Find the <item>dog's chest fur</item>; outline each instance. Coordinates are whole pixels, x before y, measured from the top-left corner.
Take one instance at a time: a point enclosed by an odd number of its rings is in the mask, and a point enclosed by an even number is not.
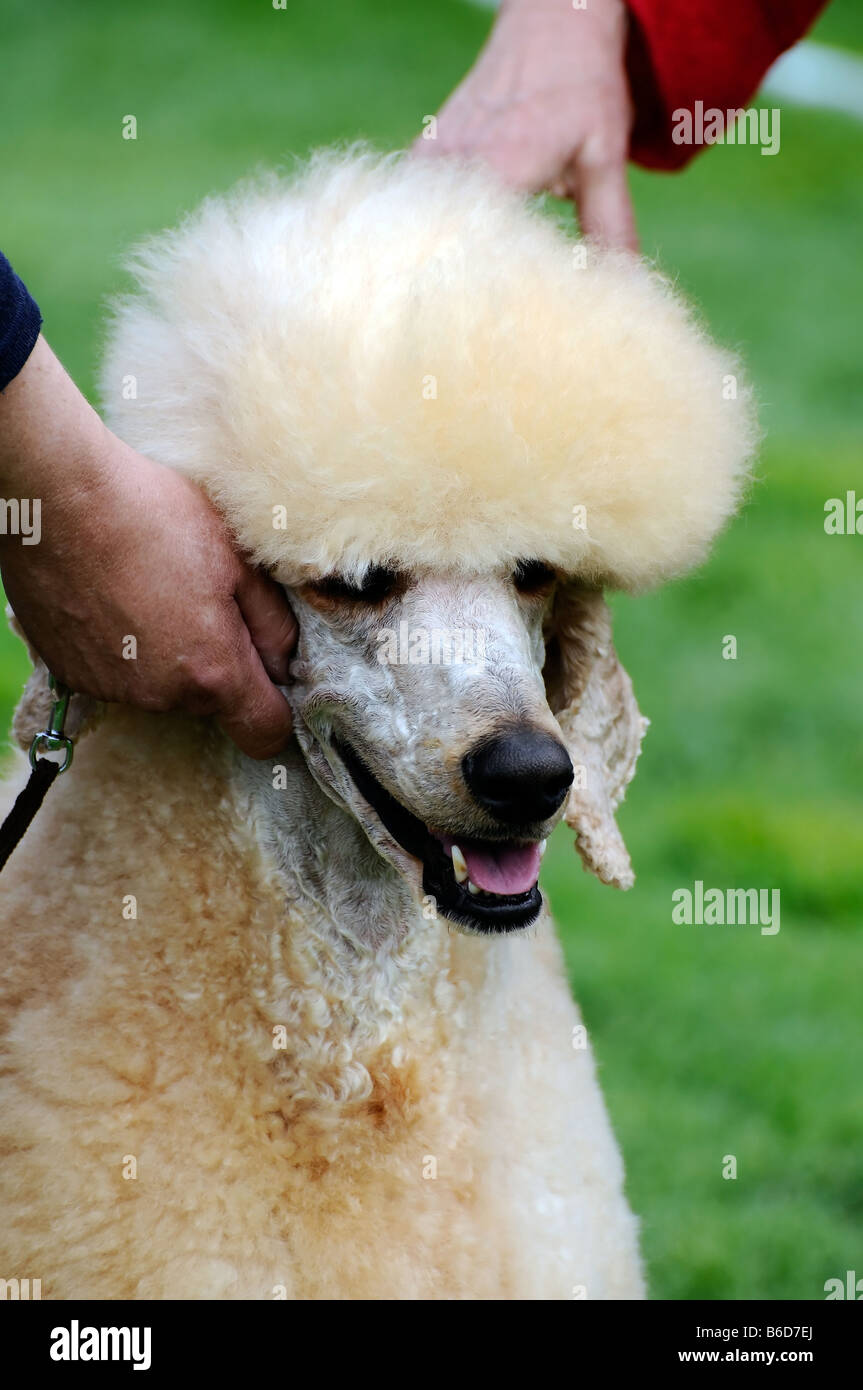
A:
[[[74,787],[60,783],[6,874],[8,960],[1,1180],[7,1227],[1,1243],[5,1276],[42,1278],[44,1297],[555,1298],[637,1296],[642,1289],[632,1218],[622,1195],[620,1162],[586,1050],[573,1048],[574,1011],[549,923],[520,939],[468,940],[415,910],[400,939],[363,950],[305,903],[286,904],[284,871],[258,846],[253,807],[244,803],[216,746],[199,739],[194,786],[185,767],[193,725],[129,714],[110,720],[82,746]],[[54,872],[36,874],[50,845]]]

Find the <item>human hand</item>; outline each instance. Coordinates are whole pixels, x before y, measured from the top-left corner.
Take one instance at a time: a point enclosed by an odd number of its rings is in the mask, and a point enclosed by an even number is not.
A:
[[[284,746],[292,730],[289,706],[273,682],[285,683],[297,626],[281,589],[238,557],[221,518],[195,484],[133,451],[107,430],[41,337],[24,368],[0,397],[0,473],[4,494],[42,499],[40,544],[24,546],[18,536],[0,536],[0,570],[10,603],[30,642],[56,677],[77,692],[154,711],[181,709],[197,715],[213,715],[241,750],[255,757],[273,756]]]
[[[637,250],[637,237],[626,177],[626,164],[632,113],[624,61],[627,16],[623,0],[588,0],[586,9],[574,9],[569,0],[505,0],[491,34],[476,63],[440,110],[434,139],[421,136],[413,145],[417,155],[455,155],[484,158],[509,184],[529,192],[548,191],[574,200],[583,233],[607,244]]]

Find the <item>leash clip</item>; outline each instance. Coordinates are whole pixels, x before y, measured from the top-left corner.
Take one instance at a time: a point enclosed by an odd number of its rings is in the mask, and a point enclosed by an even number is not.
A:
[[[35,771],[38,762],[46,753],[63,750],[65,754],[64,762],[58,765],[58,774],[64,772],[71,764],[73,753],[73,740],[63,733],[71,692],[68,687],[56,680],[54,676],[49,674],[49,685],[55,696],[48,727],[34,736],[29,749],[29,759],[31,766]]]

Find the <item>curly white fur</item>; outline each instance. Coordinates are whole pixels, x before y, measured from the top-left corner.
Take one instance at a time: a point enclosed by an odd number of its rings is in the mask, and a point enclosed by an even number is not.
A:
[[[614,650],[599,583],[646,584],[693,563],[736,503],[753,434],[746,388],[727,400],[722,377],[737,369],[703,337],[666,283],[630,259],[591,253],[581,269],[566,238],[481,171],[352,153],[322,156],[297,175],[216,200],[137,257],[143,293],[119,309],[102,379],[113,423],[133,444],[198,479],[217,501],[241,542],[291,589],[302,631],[289,694],[299,737],[272,766],[243,759],[208,721],[107,709],[4,872],[2,1131],[0,1275],[41,1279],[44,1297],[630,1298],[644,1293],[634,1221],[623,1194],[623,1170],[547,914],[525,934],[477,938],[454,933],[423,900],[417,868],[353,785],[331,735],[347,731],[380,781],[420,819],[485,833],[459,770],[465,749],[514,716],[565,740],[586,774],[565,809],[586,865],[607,882],[628,886],[632,871],[613,814],[634,769],[643,723]],[[395,559],[406,580],[390,618],[446,628],[480,622],[490,639],[480,670],[383,668],[376,661],[381,617],[338,610],[305,581]],[[557,598],[517,594],[511,567],[522,558],[549,560],[561,574]],[[23,743],[44,704],[44,671],[36,671],[15,720]]]
[[[245,547],[287,583],[331,569],[355,569],[396,556],[408,566],[462,564],[476,574],[536,553],[585,580],[637,588],[679,572],[697,562],[738,501],[754,439],[751,401],[738,365],[710,342],[667,282],[633,257],[589,249],[583,266],[570,239],[485,171],[445,162],[326,153],[288,180],[273,179],[209,201],[177,230],[142,245],[132,262],[142,292],[119,306],[101,377],[109,420],[128,442],[199,480],[219,502]],[[137,380],[134,400],[123,386],[130,374]]]

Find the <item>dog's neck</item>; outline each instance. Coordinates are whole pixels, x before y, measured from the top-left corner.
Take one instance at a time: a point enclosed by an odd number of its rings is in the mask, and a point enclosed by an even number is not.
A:
[[[292,743],[272,764],[243,759],[243,780],[248,782],[255,813],[257,839],[283,879],[286,902],[304,914],[328,925],[334,934],[361,949],[387,950],[427,923],[421,902],[401,875],[379,855],[354,817],[325,793],[314,779],[296,742]]]
[[[337,1091],[341,1103],[363,1098],[383,1057],[397,1056],[409,1040],[412,1050],[433,1057],[443,1045],[454,993],[455,958],[468,953],[473,998],[467,1012],[481,1007],[486,970],[500,952],[476,950],[484,945],[453,933],[446,922],[425,916],[421,902],[405,880],[375,851],[359,824],[318,786],[295,743],[272,764],[241,759],[242,796],[250,811],[250,827],[268,866],[268,893],[274,890],[284,901],[268,943],[270,965],[257,1003],[274,1026],[290,1019],[291,1046],[279,1059],[285,1094]]]

